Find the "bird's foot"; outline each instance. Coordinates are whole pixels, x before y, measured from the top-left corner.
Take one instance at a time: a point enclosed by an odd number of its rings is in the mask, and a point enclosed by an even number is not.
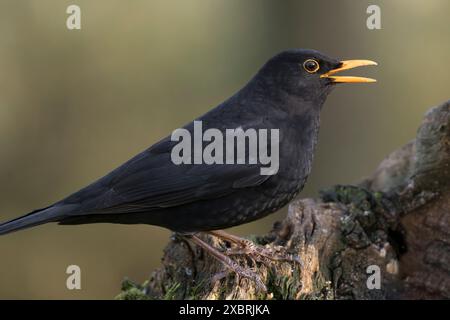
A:
[[[241,277],[249,279],[255,282],[259,290],[267,293],[267,288],[259,276],[254,272],[251,269],[242,267],[230,258],[199,238],[195,235],[191,235],[188,239],[190,239],[194,243],[202,248],[223,264],[230,270],[234,272],[238,278]],[[217,274],[212,278],[216,281],[219,280],[227,275],[227,273],[223,273]]]
[[[254,260],[269,265],[271,261],[292,262],[297,263],[301,266],[302,264],[301,259],[296,255],[287,253],[282,247],[274,248],[268,248],[258,245],[247,239],[239,237],[232,235],[220,230],[221,231],[213,231],[209,233],[213,235],[222,239],[233,243],[237,245],[237,248],[230,248],[224,253],[228,256],[239,255],[243,255],[248,256]]]

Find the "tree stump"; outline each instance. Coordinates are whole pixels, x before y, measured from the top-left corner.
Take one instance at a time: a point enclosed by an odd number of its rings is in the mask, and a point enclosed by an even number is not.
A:
[[[286,262],[258,263],[243,257],[235,258],[242,265],[254,268],[269,289],[266,293],[259,291],[249,279],[240,279],[231,273],[221,278],[215,276],[224,272],[224,267],[199,248],[173,236],[165,249],[161,268],[153,272],[150,279],[140,286],[126,280],[118,299],[358,299],[450,299],[450,100],[443,104],[430,110],[426,114],[415,139],[391,154],[381,163],[372,176],[355,186],[340,185],[321,191],[321,199],[299,199],[290,203],[287,217],[282,221],[276,223],[269,234],[250,238],[257,244],[277,249],[282,247],[290,253],[298,255],[303,262],[303,266]],[[228,244],[204,235],[203,239],[220,248],[226,249]]]

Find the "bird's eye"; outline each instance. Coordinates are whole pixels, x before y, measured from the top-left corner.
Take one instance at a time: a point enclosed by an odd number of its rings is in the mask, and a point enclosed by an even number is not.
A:
[[[316,60],[312,59],[307,59],[303,64],[304,69],[309,73],[314,73],[318,71],[320,67],[318,62]]]

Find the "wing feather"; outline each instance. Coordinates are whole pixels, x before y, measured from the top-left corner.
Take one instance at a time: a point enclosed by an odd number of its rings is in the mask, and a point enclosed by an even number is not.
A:
[[[240,189],[259,185],[265,182],[270,176],[260,175],[260,165],[223,165],[219,164],[207,165],[174,165],[170,158],[170,150],[174,143],[166,139],[138,155],[103,178],[63,200],[64,203],[81,203],[79,214],[106,214],[143,212],[186,204],[197,201],[220,197],[236,192]]]

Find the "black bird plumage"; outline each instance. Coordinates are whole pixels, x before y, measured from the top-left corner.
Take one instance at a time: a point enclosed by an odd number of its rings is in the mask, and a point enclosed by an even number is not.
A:
[[[169,156],[175,143],[168,136],[100,179],[66,198],[46,208],[38,210],[0,225],[0,235],[49,222],[56,222],[66,225],[104,222],[127,224],[147,224],[161,226],[177,232],[187,233],[226,228],[258,219],[283,207],[301,191],[310,172],[319,129],[321,107],[335,83],[331,78],[321,76],[342,66],[342,62],[312,50],[293,49],[283,52],[270,59],[244,87],[231,97],[198,119],[202,121],[204,129],[217,128],[224,132],[227,128],[279,129],[280,139],[279,170],[276,175],[260,175],[260,164],[251,165],[191,164],[174,165]],[[305,69],[304,61],[314,58],[321,68],[312,74]],[[192,132],[194,127],[192,122],[184,127]]]

